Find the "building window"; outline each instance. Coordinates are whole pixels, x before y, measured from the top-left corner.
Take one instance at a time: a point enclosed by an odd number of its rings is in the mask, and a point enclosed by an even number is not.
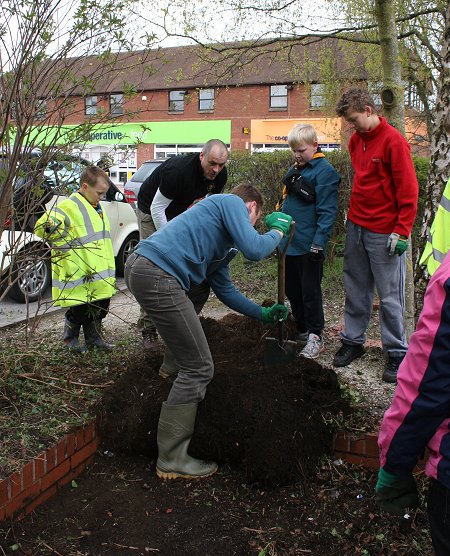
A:
[[[96,115],[97,113],[97,96],[88,96],[86,97],[85,98],[85,115],[89,116]]]
[[[414,109],[420,112],[424,110],[424,105],[418,93],[417,86],[411,83],[407,83],[409,84],[405,84],[405,106],[410,109]]]
[[[372,96],[374,103],[377,108],[382,108],[381,92],[383,85],[384,84],[380,81],[372,82],[374,81],[368,81],[368,91],[371,96]]]
[[[214,94],[214,89],[200,89],[198,94],[199,96],[199,111],[214,111],[214,101],[215,103]]]
[[[270,109],[283,110],[287,109],[288,103],[288,89],[287,85],[271,85],[270,88]]]
[[[39,99],[36,103],[36,111],[35,116],[37,120],[44,120],[47,114],[47,103],[45,99]]]
[[[122,115],[123,113],[123,94],[111,94],[110,97],[110,113],[113,115]]]
[[[326,102],[325,89],[325,85],[321,83],[316,84],[311,84],[310,103],[310,110],[318,110],[326,106]]]
[[[169,91],[169,112],[184,112],[184,99],[185,91]]]

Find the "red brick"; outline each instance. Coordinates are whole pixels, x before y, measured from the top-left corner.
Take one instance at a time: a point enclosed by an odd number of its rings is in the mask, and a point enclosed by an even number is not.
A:
[[[68,457],[72,456],[75,452],[75,447],[76,449],[75,442],[75,438],[74,434],[68,434],[66,438],[66,457]]]
[[[25,490],[33,485],[34,481],[34,461],[32,461],[28,463],[22,468],[21,476],[22,476],[21,480],[22,490]]]
[[[76,478],[85,470],[86,466],[86,461],[77,466],[75,469],[73,469],[67,474],[58,481],[58,483],[57,487],[59,488],[65,485],[66,485]]]
[[[35,458],[34,463],[34,474],[35,480],[37,480],[44,476],[46,472],[46,458],[45,453],[41,454]]]
[[[377,469],[379,468],[379,463],[378,459],[374,458],[366,457],[359,455],[349,454],[345,454],[344,457],[345,461],[351,464],[358,465],[366,468]]]
[[[98,446],[98,442],[95,440],[83,448],[74,454],[71,459],[71,468],[73,469],[77,467],[81,463],[87,459],[94,454],[97,450]]]
[[[334,443],[334,450],[337,451],[347,452],[349,449],[349,440],[345,433],[338,433],[335,438]]]
[[[87,444],[92,441],[95,437],[95,424],[91,422],[84,428],[84,434],[85,444]]]
[[[366,447],[365,440],[364,438],[360,438],[358,439],[351,439],[350,441],[349,452],[353,454],[360,454],[364,455],[366,452]]]
[[[70,460],[66,459],[65,461],[44,476],[41,481],[41,488],[42,492],[43,492],[59,481],[62,477],[68,473],[70,469]]]
[[[60,465],[66,458],[67,460],[66,449],[66,438],[63,438],[63,439],[59,441],[55,447],[56,455],[56,465]]]
[[[55,446],[53,446],[46,451],[46,469],[47,473],[56,467],[57,463],[56,456],[56,450]]]
[[[8,503],[10,499],[9,496],[9,483],[8,479],[5,479],[0,482],[0,508],[4,506]]]
[[[5,508],[0,508],[0,524],[7,516],[6,517],[6,512]]]
[[[10,498],[11,500],[18,496],[20,494],[21,490],[21,478],[19,473],[14,473],[9,477],[10,483]]]
[[[377,441],[378,439],[378,433],[370,433],[366,435],[366,451],[367,455],[369,455],[373,457],[378,457],[379,455],[379,450]]]
[[[84,434],[84,430],[80,429],[75,432],[75,442],[76,450],[78,451],[84,447],[85,443]]]
[[[25,507],[25,514],[29,514],[46,501],[56,494],[57,490],[57,486],[53,486],[42,493],[30,503]]]

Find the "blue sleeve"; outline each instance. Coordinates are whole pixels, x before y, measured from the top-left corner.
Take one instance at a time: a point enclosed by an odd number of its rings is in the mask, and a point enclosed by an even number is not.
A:
[[[316,178],[316,204],[317,226],[313,241],[314,244],[325,248],[333,232],[333,227],[338,211],[338,189],[341,179],[339,175],[330,164],[320,171]]]
[[[259,234],[252,225],[250,221],[247,208],[242,199],[234,195],[229,195],[226,202],[223,206],[223,221],[236,247],[248,260],[255,261],[261,260],[271,254],[279,244],[282,238],[278,232],[274,230],[270,230],[264,234]]]
[[[262,316],[261,306],[250,300],[241,293],[234,285],[231,280],[228,266],[225,266],[218,269],[211,274],[207,278],[214,292],[220,301],[232,309],[244,315],[261,320]]]

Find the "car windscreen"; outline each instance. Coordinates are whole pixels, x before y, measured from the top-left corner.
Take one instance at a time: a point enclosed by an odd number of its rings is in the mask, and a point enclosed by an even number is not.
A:
[[[143,163],[142,165],[132,177],[130,181],[134,182],[138,182],[142,183],[162,162],[150,162],[148,163]]]

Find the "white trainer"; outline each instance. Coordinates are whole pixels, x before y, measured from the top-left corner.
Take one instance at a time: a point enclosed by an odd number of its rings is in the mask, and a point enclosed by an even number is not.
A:
[[[324,338],[310,332],[308,339],[307,344],[299,354],[301,356],[312,359],[317,359],[320,353],[324,351]]]

